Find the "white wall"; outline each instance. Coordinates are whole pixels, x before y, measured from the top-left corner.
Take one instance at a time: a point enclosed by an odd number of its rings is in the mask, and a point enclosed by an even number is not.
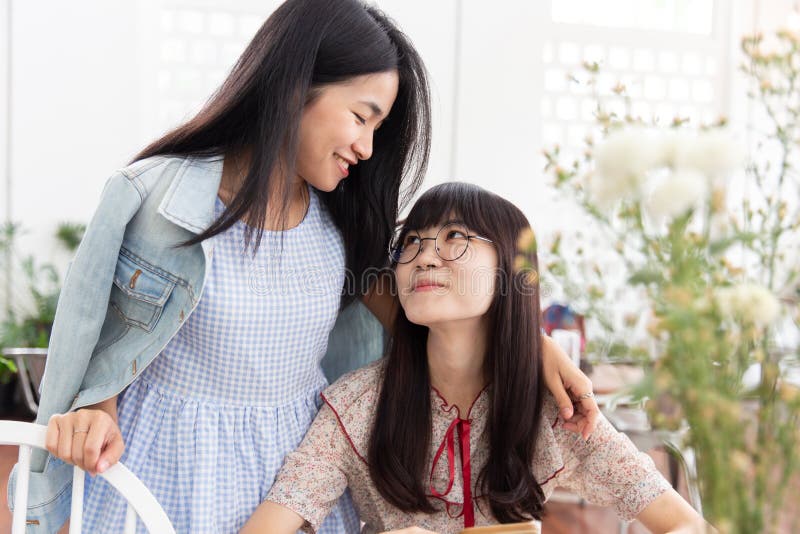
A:
[[[458,130],[454,134],[457,143],[457,163],[453,178],[485,185],[500,194],[519,202],[532,220],[540,221],[544,204],[538,202],[543,183],[541,154],[540,104],[541,92],[541,20],[546,2],[468,2],[464,3],[462,48],[460,62]]]
[[[453,119],[456,64],[455,60],[456,21],[455,17],[457,0],[378,0],[377,4],[396,22],[411,39],[424,60],[430,75],[433,123],[432,155],[428,173],[430,183],[438,177],[448,177],[452,174],[450,160],[452,145],[451,126]]]
[[[7,189],[11,185],[7,178],[8,148],[7,144],[8,140],[9,110],[7,104],[9,97],[8,84],[10,68],[9,60],[10,53],[9,49],[10,37],[9,26],[11,11],[11,6],[9,2],[0,3],[0,200],[0,221],[5,221],[7,217],[8,206],[10,202]]]
[[[13,1],[13,82],[12,169],[8,177],[0,164],[0,195],[6,196],[5,185],[12,182],[11,214],[0,212],[1,216],[20,221],[31,231],[21,245],[43,259],[64,263],[64,257],[52,254],[52,234],[60,220],[86,221],[91,215],[106,177],[129,160],[135,152],[178,119],[165,120],[160,75],[168,64],[158,42],[165,34],[160,12],[163,6],[195,6],[208,12],[241,9],[263,18],[276,2],[249,0],[226,2],[219,0],[37,0],[4,0],[3,8]],[[541,235],[570,223],[542,171],[541,147],[554,141],[542,138],[542,42],[554,37],[546,22],[549,2],[524,0],[487,1],[477,0],[381,0],[377,3],[402,26],[415,42],[429,68],[433,90],[434,120],[433,150],[428,184],[457,178],[481,184],[515,200],[531,218]],[[751,0],[733,3],[734,23],[730,41],[729,64],[719,67],[725,77],[735,68],[738,34],[757,22],[763,26],[780,24],[792,3],[788,0],[755,3]],[[169,104],[183,116],[197,107],[197,93]],[[224,72],[218,69],[192,86],[205,96]],[[0,82],[6,71],[4,48],[7,36],[0,9]],[[742,96],[734,84],[731,107],[736,110]],[[0,119],[4,127],[8,119],[2,109]],[[5,84],[0,83],[0,97],[4,97]]]
[[[12,220],[20,221],[29,232],[21,242],[24,250],[36,250],[37,256],[45,260],[51,257],[52,235],[58,223],[66,220],[87,221],[106,177],[130,158],[142,142],[140,124],[141,116],[138,78],[137,5],[132,2],[97,0],[29,2],[16,0],[13,4],[12,96],[11,175],[3,178],[12,182],[11,213],[5,215]],[[64,258],[55,257],[62,264]]]

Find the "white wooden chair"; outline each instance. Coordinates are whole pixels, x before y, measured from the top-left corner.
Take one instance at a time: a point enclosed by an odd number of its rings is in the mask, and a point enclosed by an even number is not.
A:
[[[120,462],[119,462],[100,475],[125,498],[128,504],[124,530],[126,534],[135,533],[138,517],[150,533],[174,534],[175,530],[161,506],[142,482]],[[14,495],[15,509],[12,522],[12,534],[23,534],[25,530],[31,454],[33,448],[45,449],[46,426],[13,421],[0,421],[0,445],[19,445],[19,454],[17,480]],[[85,472],[76,466],[73,473],[71,512],[69,534],[77,534],[81,533]]]

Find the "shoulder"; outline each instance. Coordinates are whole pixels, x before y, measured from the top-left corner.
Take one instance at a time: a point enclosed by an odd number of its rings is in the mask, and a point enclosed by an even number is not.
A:
[[[131,207],[135,212],[146,207],[151,211],[160,210],[162,201],[166,201],[168,197],[178,196],[176,190],[180,189],[181,194],[187,193],[196,200],[200,195],[204,201],[206,193],[217,188],[223,160],[219,156],[204,157],[178,156],[154,156],[133,162],[117,170],[106,182],[101,199],[101,205],[112,205],[113,209],[125,212]]]
[[[182,164],[186,163],[186,158],[158,156],[132,162],[128,165],[118,169],[106,180],[101,201],[116,201],[121,200],[132,195],[140,204],[145,201],[153,190],[156,184],[163,181],[164,176],[175,176]]]
[[[323,401],[331,410],[338,421],[341,431],[345,434],[351,445],[362,460],[366,457],[373,420],[379,397],[385,363],[385,359],[381,359],[361,368],[346,374],[325,390],[322,394]]]
[[[322,394],[324,401],[338,412],[347,412],[366,402],[376,402],[383,377],[385,359],[382,358],[365,366],[344,375],[332,385],[325,389]]]
[[[135,161],[117,170],[109,180],[109,183],[118,182],[124,182],[136,189],[143,200],[148,197],[158,183],[162,183],[166,180],[170,181],[184,168],[201,164],[203,160],[197,160],[182,156],[155,156]]]

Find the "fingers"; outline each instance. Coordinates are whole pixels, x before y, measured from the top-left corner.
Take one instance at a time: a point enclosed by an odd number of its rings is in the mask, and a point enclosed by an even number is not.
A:
[[[102,473],[111,466],[117,463],[120,459],[124,451],[124,443],[121,434],[117,425],[113,425],[106,434],[104,442],[104,447],[96,462],[92,464],[97,473]]]
[[[63,461],[74,465],[94,475],[101,473],[119,460],[124,450],[124,445],[118,426],[108,414],[101,410],[78,410],[77,412],[52,416],[48,424],[45,444],[48,451]]]
[[[83,444],[83,464],[87,467],[83,468],[93,476],[100,472],[97,468],[105,440],[105,431],[101,425],[95,424],[90,429]]]
[[[46,433],[45,446],[49,453],[57,457],[57,450],[59,431],[58,418],[62,416],[59,414],[54,414],[49,419]]]
[[[563,368],[555,383],[548,385],[559,407],[559,414],[564,421],[563,427],[569,431],[579,433],[584,440],[588,439],[597,426],[600,413],[599,408],[593,395],[588,396],[584,395],[592,392],[592,382],[576,367],[571,365]]]
[[[87,469],[84,460],[84,446],[86,439],[88,433],[76,425],[73,429],[71,444],[72,457],[71,462],[76,466],[86,471]]]
[[[571,420],[563,422],[563,427],[567,430],[574,433],[581,435],[584,440],[588,439],[591,434],[589,431],[589,424],[588,419],[580,415],[576,415]]]
[[[574,414],[573,401],[565,389],[562,389],[557,392],[552,392],[559,408],[559,415],[565,420],[571,419]]]
[[[580,400],[579,405],[579,410],[586,420],[582,433],[584,439],[587,439],[596,428],[599,420],[600,412],[599,407],[594,396]]]
[[[547,386],[557,403],[560,415],[564,420],[572,418],[574,414],[573,399],[570,393],[576,391],[576,386],[583,386],[583,382],[589,382],[589,391],[592,386],[588,379],[572,361],[563,349],[548,336],[542,336],[543,345],[542,360],[544,378]]]
[[[579,422],[580,432],[583,438],[587,440],[596,427],[600,412],[593,394],[593,386],[590,380],[579,369],[575,368],[575,372],[569,379],[571,383],[570,391],[576,411],[582,415],[584,419]]]
[[[596,428],[599,421],[600,411],[598,406],[594,397],[587,397],[589,398],[579,399],[575,402],[575,414],[570,418],[565,418],[563,427],[569,431],[581,434],[584,440],[588,439]]]
[[[58,436],[56,450],[56,456],[65,461],[65,462],[72,463],[72,449],[73,427],[72,419],[66,416],[62,416],[57,419],[58,431]]]

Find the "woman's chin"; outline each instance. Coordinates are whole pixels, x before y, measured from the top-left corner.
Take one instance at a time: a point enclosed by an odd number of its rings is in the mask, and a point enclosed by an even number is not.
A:
[[[423,313],[410,313],[406,309],[406,316],[411,323],[421,326],[429,326],[433,322],[429,314]]]
[[[334,177],[329,179],[314,181],[319,183],[309,182],[313,187],[319,191],[324,192],[333,192],[339,185],[342,182],[343,178]]]
[[[446,319],[442,317],[440,313],[435,314],[431,313],[429,309],[423,309],[419,310],[405,310],[406,316],[410,322],[422,326],[431,327],[431,326],[441,322]]]

